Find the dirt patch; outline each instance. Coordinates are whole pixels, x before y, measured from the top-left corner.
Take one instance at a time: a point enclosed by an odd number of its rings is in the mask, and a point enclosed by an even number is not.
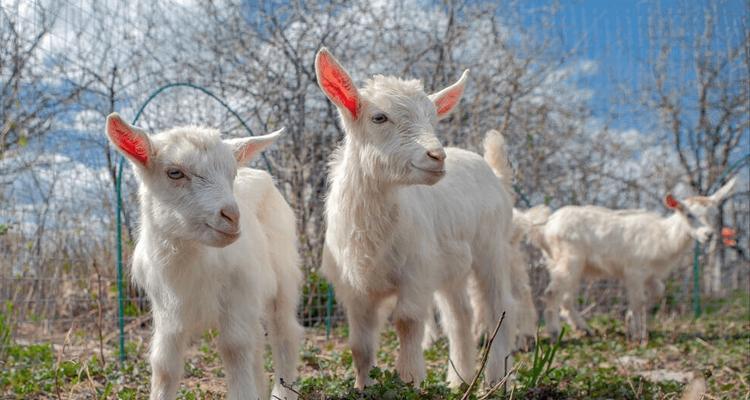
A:
[[[673,381],[681,383],[686,383],[692,381],[696,375],[692,372],[676,371],[664,369],[657,369],[653,370],[638,372],[636,375],[640,376],[652,382],[658,382]]]

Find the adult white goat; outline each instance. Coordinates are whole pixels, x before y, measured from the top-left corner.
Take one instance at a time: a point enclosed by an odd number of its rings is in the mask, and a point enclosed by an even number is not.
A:
[[[256,399],[267,396],[263,360],[263,325],[269,331],[275,370],[274,397],[296,399],[294,392],[284,387],[282,381],[291,384],[296,378],[296,364],[303,331],[296,319],[297,299],[302,278],[296,247],[294,214],[265,171],[239,167],[278,137],[281,131],[263,136],[226,140],[221,140],[218,130],[193,127],[177,128],[151,136],[121,120],[116,113],[107,118],[107,134],[113,145],[132,162],[139,183],[140,215],[140,231],[133,257],[133,279],[147,294],[152,304],[154,327],[150,361],[152,369],[151,399],[174,399],[183,369],[183,354],[192,336],[212,327],[219,328],[219,350],[225,364],[229,399]]]
[[[561,305],[567,312],[571,323],[576,327],[591,332],[576,309],[575,300],[581,279],[593,279],[601,277],[619,278],[624,281],[629,307],[628,335],[632,340],[647,342],[647,298],[661,298],[664,288],[662,281],[679,262],[690,246],[693,239],[705,243],[713,233],[710,217],[718,205],[732,190],[736,180],[732,179],[710,197],[696,196],[680,201],[669,194],[664,199],[665,205],[674,212],[670,217],[662,217],[654,213],[638,210],[614,210],[593,206],[566,206],[554,212],[539,232],[538,245],[547,253],[550,281],[544,296],[546,306],[544,316],[549,333],[555,338],[559,331],[559,312]]]
[[[455,84],[428,97],[419,81],[376,75],[359,91],[347,73],[326,49],[320,49],[315,64],[318,82],[324,93],[337,106],[346,135],[331,161],[330,188],[326,204],[327,228],[322,267],[324,274],[334,285],[337,296],[346,309],[350,332],[350,341],[356,374],[356,386],[361,388],[370,383],[369,370],[373,367],[384,300],[396,297],[392,318],[401,344],[396,368],[404,381],[419,385],[426,375],[421,344],[425,321],[435,292],[450,342],[450,357],[455,367],[448,370],[448,382],[455,387],[473,376],[474,356],[471,332],[471,308],[466,295],[466,280],[474,274],[487,321],[497,321],[505,310],[507,326],[500,332],[491,351],[485,374],[486,383],[497,382],[504,375],[504,362],[511,349],[515,312],[510,286],[508,264],[511,206],[510,197],[481,156],[461,149],[443,148],[435,135],[438,120],[447,116],[461,98],[467,73]]]

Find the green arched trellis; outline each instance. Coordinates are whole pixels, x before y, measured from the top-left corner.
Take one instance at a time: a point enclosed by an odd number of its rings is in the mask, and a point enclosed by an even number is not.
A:
[[[124,168],[124,157],[120,156],[118,165],[115,184],[116,190],[116,225],[117,247],[117,280],[118,302],[119,344],[120,362],[124,361],[126,357],[124,339],[124,309],[123,286],[123,257],[122,234],[122,215],[123,211],[122,204],[122,176]],[[185,87],[197,90],[207,95],[215,100],[230,112],[241,124],[244,129],[252,136],[255,136],[251,129],[239,115],[227,104],[217,96],[205,88],[191,83],[183,82],[177,82],[164,85],[153,92],[139,108],[132,122],[133,126],[137,123],[146,107],[153,100],[159,95],[169,89],[179,87]],[[272,166],[266,155],[261,154],[270,172]]]
[[[696,241],[694,246],[693,265],[693,305],[695,318],[701,317],[702,312],[700,286],[700,269],[699,260],[701,252],[701,248],[700,243]],[[750,161],[750,154],[745,155],[727,167],[722,173],[713,186],[709,188],[708,193],[718,189],[717,185],[724,184],[728,176],[744,164]]]

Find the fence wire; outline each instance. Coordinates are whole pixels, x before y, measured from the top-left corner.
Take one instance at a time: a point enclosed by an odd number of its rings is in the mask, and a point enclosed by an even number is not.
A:
[[[13,344],[50,343],[59,347],[69,335],[78,336],[80,351],[101,352],[113,360],[117,353],[118,327],[114,178],[116,160],[104,137],[104,112],[95,113],[75,103],[94,102],[94,93],[83,91],[65,106],[70,108],[51,122],[52,135],[47,135],[43,141],[27,140],[16,153],[0,161],[0,339],[4,330],[10,333],[9,340],[0,343],[0,356]],[[95,60],[80,56],[90,50],[91,44],[102,40],[101,26],[113,28],[105,33],[111,37],[131,35],[148,41],[152,27],[139,16],[149,11],[150,1],[128,3],[117,1],[94,2],[66,0],[50,4],[40,1],[0,2],[1,10],[17,23],[16,29],[29,39],[46,29],[47,19],[54,17],[55,23],[31,60],[37,65],[32,78],[38,81],[57,76],[68,78],[100,67]],[[609,31],[613,38],[624,32],[638,42],[611,40],[607,49],[592,46],[585,34],[603,21],[582,7],[580,12],[564,17],[565,41],[579,44],[579,50],[586,58],[597,59],[605,52],[622,53],[623,64],[614,73],[638,79],[641,69],[633,46],[643,45],[648,24],[643,15],[622,15]],[[149,304],[143,293],[129,283],[129,265],[137,229],[136,184],[131,172],[126,170],[123,185],[123,242],[126,283],[124,289],[124,323],[127,344],[143,341],[150,329]],[[158,101],[143,115],[144,126],[159,129],[159,116],[168,113],[187,113],[225,131],[233,131],[236,126],[232,113],[193,93],[180,91],[165,95],[174,111],[168,111]],[[320,327],[327,322],[328,285],[317,271],[317,265],[305,264],[306,281],[299,306],[299,319],[305,327]],[[578,302],[587,315],[606,313],[622,315],[626,309],[622,286],[615,281],[599,281],[582,284]],[[689,253],[682,266],[669,276],[662,312],[689,313],[692,285]],[[159,80],[133,80],[127,84],[129,92],[113,103],[118,111],[133,112],[148,93],[157,89]],[[535,299],[540,300],[549,279],[540,252],[529,247],[530,260],[529,271]],[[725,280],[747,281],[747,266],[739,260],[725,271]],[[170,11],[188,19],[201,15],[178,2],[169,2]],[[260,132],[265,124],[248,111],[242,117]],[[330,318],[335,325],[345,321],[343,310],[337,303]],[[74,84],[49,83],[48,90],[74,91]],[[114,46],[105,56],[126,59],[131,55]],[[740,30],[739,26],[727,24],[727,30]],[[113,80],[125,78],[115,73]],[[9,77],[0,76],[0,83]]]

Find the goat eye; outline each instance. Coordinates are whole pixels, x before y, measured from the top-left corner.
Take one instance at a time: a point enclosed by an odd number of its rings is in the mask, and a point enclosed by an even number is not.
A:
[[[167,175],[170,179],[176,180],[181,179],[185,177],[184,173],[180,170],[175,168],[171,168],[166,171]]]
[[[371,121],[376,124],[380,124],[384,123],[388,121],[388,117],[385,114],[381,113],[377,113],[371,117]]]

